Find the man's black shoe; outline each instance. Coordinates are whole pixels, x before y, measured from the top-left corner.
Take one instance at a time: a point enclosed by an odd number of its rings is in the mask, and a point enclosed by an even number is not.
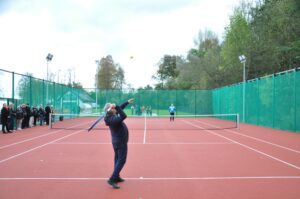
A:
[[[109,185],[111,185],[114,189],[118,189],[121,187],[117,184],[115,184],[117,183],[111,180],[109,180],[107,181]]]
[[[124,182],[126,180],[120,177],[115,181],[120,182]]]

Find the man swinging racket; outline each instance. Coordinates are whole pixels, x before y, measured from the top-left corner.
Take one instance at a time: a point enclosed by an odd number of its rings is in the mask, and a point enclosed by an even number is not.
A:
[[[112,174],[108,181],[107,181],[109,185],[116,189],[119,189],[121,187],[116,183],[123,182],[125,180],[120,177],[120,173],[126,162],[127,156],[127,152],[128,148],[127,145],[129,137],[128,133],[128,129],[124,121],[125,120],[127,116],[125,112],[123,110],[127,105],[133,103],[135,99],[129,99],[129,100],[120,105],[116,105],[111,103],[107,103],[104,107],[104,111],[106,112],[104,119],[106,125],[109,126],[112,138],[112,143],[114,151],[114,169]]]

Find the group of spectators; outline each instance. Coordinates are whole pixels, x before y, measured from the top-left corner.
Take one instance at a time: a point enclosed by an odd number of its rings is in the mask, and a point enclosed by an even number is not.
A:
[[[35,105],[32,107],[29,106],[29,104],[23,104],[15,108],[14,104],[9,104],[3,103],[3,106],[1,110],[1,116],[2,132],[5,133],[11,133],[17,130],[21,130],[26,128],[30,128],[37,125],[43,126],[46,122],[46,125],[49,125],[50,113],[53,113],[53,107],[50,107],[49,103],[44,109],[43,104],[38,107]]]
[[[150,106],[146,106],[148,107],[143,106],[139,107],[138,105],[133,106],[135,105],[131,106],[131,114],[134,115],[134,114],[137,115],[143,115],[145,114],[149,116],[152,116],[152,107]]]

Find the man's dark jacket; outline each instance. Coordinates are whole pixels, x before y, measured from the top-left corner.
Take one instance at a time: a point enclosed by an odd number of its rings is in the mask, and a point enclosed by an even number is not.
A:
[[[119,107],[117,104],[116,109],[117,113],[115,115],[111,115],[107,114],[104,119],[106,125],[109,126],[111,132],[112,140],[112,144],[118,144],[116,145],[122,144],[126,144],[128,141],[129,137],[128,133],[128,129],[126,125],[123,121],[125,120],[127,116],[123,110],[128,104],[129,104],[127,100],[126,102],[122,104]]]

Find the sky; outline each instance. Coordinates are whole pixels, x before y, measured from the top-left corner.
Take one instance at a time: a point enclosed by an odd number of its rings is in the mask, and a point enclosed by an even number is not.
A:
[[[0,69],[11,71],[22,74],[29,73],[38,78],[47,79],[47,68],[49,74],[54,74],[53,79],[57,82],[66,83],[71,70],[72,81],[79,82],[86,88],[93,88],[95,84],[94,78],[97,66],[95,61],[107,56],[111,55],[115,63],[119,64],[125,71],[125,82],[135,88],[142,87],[148,85],[154,86],[155,82],[152,78],[158,68],[158,63],[165,54],[185,56],[188,51],[195,46],[194,42],[200,31],[210,30],[218,34],[221,41],[224,32],[224,28],[228,25],[230,16],[233,12],[234,7],[239,5],[240,0],[102,0],[0,0]],[[50,52],[53,56],[52,61],[47,64],[46,57]]]

